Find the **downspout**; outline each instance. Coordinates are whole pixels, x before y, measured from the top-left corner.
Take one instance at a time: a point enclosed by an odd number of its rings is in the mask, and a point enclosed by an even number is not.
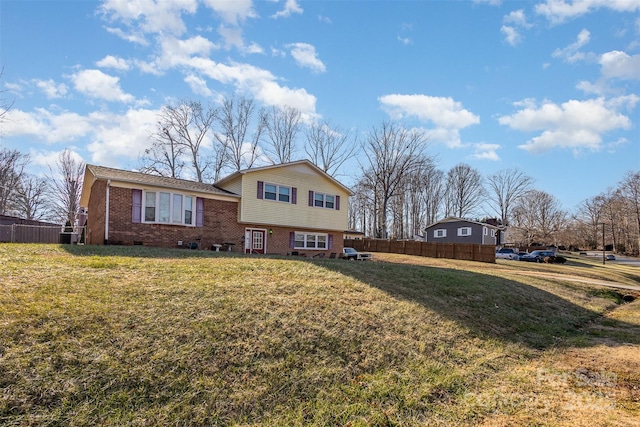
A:
[[[104,242],[106,246],[108,244],[109,236],[109,209],[110,191],[110,187],[111,179],[107,180],[106,193],[106,201],[105,206],[106,204],[105,221],[105,237]]]

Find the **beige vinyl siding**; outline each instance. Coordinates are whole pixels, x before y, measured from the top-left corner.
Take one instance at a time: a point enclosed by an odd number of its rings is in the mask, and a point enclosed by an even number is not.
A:
[[[241,222],[316,229],[343,230],[347,229],[348,217],[348,200],[349,194],[329,180],[304,164],[252,172],[243,175],[240,215]],[[297,188],[297,203],[293,204],[257,198],[257,181],[284,186]],[[316,192],[340,196],[340,210],[315,207],[308,206],[309,190]]]

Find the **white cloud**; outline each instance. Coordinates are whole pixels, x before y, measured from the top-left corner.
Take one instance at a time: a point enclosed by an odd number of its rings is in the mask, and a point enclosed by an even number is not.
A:
[[[148,46],[149,42],[146,39],[143,33],[135,30],[131,30],[127,32],[119,28],[111,27],[105,27],[105,30],[110,33],[115,35],[123,40],[143,46]]]
[[[222,25],[219,27],[218,32],[221,35],[225,42],[225,49],[229,50],[234,47],[244,53],[254,54],[255,53],[264,53],[262,47],[255,43],[251,43],[250,45],[246,45],[243,38],[243,32],[241,28],[237,27],[226,27]]]
[[[119,85],[119,78],[105,74],[99,70],[90,69],[80,71],[70,76],[73,82],[76,90],[90,97],[110,101],[116,101],[128,103],[135,101],[133,95],[123,92]]]
[[[83,115],[66,111],[56,112],[39,108],[31,112],[12,110],[8,111],[9,119],[5,124],[3,129],[8,136],[27,136],[36,138],[48,144],[62,144],[68,147],[72,145],[74,141],[91,141],[85,145],[91,156],[91,162],[112,166],[118,166],[122,160],[136,160],[150,144],[149,136],[155,128],[160,110],[130,109],[122,115],[114,113],[98,111]]]
[[[62,83],[57,84],[56,82],[51,79],[47,80],[34,80],[35,86],[42,90],[46,97],[50,99],[62,98],[67,94],[68,90],[67,86]]]
[[[250,0],[204,0],[205,5],[206,5],[212,9],[217,13],[228,23],[233,25],[237,25],[248,18],[255,18],[257,15],[253,8],[252,1]]]
[[[499,155],[497,154],[497,150],[501,148],[499,144],[480,143],[474,144],[474,148],[475,152],[472,156],[473,158],[482,160],[499,161],[500,159]]]
[[[569,63],[573,63],[587,58],[587,55],[584,53],[578,50],[590,42],[590,33],[587,29],[582,29],[580,33],[578,34],[576,42],[573,43],[562,49],[556,49],[552,54],[553,57],[562,58]]]
[[[185,77],[184,80],[189,86],[191,88],[192,92],[198,95],[205,97],[210,97],[213,93],[207,86],[207,82],[203,79],[202,79],[192,74]]]
[[[418,94],[410,95],[392,94],[382,96],[378,99],[384,109],[393,119],[399,119],[408,116],[412,116],[422,121],[429,121],[435,125],[436,129],[428,131],[430,136],[433,140],[446,143],[450,147],[458,147],[462,145],[459,134],[459,130],[471,125],[480,123],[480,118],[462,107],[462,104],[448,97],[434,97]]]
[[[627,80],[640,80],[640,54],[631,56],[624,52],[618,51],[611,51],[602,55],[599,61],[602,67],[601,72],[604,78],[617,78]]]
[[[409,45],[413,43],[413,41],[411,38],[407,37],[402,37],[398,36],[397,38],[401,43],[405,45]]]
[[[37,108],[31,113],[15,109],[9,110],[6,114],[6,120],[3,124],[3,132],[5,136],[31,136],[50,144],[57,143],[67,143],[81,137],[88,135],[93,129],[93,125],[87,117],[74,113],[66,111],[58,113],[54,113],[42,108]]]
[[[121,21],[128,27],[135,27],[136,23],[142,31],[146,33],[168,33],[176,35],[180,35],[186,31],[186,27],[182,19],[182,13],[195,13],[197,9],[197,0],[178,0],[164,1],[142,0],[107,0],[101,5],[100,9],[103,14],[113,21]]]
[[[113,56],[111,55],[107,55],[102,59],[96,62],[96,66],[106,68],[110,68],[115,69],[121,71],[126,71],[130,69],[130,65],[128,61],[122,58]]]
[[[315,72],[325,72],[326,68],[323,62],[317,58],[317,54],[314,46],[306,43],[295,43],[285,46],[291,49],[291,55],[299,66],[310,69]]]
[[[501,31],[505,36],[505,40],[512,46],[516,46],[521,40],[521,36],[519,32],[513,27],[511,26],[504,25],[501,27]]]
[[[631,120],[619,111],[623,109],[632,110],[640,99],[636,94],[609,99],[599,98],[582,101],[571,100],[559,105],[546,100],[541,106],[532,106],[528,100],[527,106],[510,116],[503,116],[499,118],[499,123],[513,129],[528,132],[543,132],[537,136],[532,138],[525,144],[518,147],[533,153],[538,153],[558,148],[569,148],[577,152],[584,149],[596,151],[601,148],[602,138],[605,133],[616,129],[629,129],[631,125]]]
[[[533,26],[527,22],[525,14],[523,10],[519,9],[511,12],[507,15],[504,16],[503,21],[506,24],[514,24],[514,25],[526,28],[530,28]]]
[[[278,12],[271,16],[273,18],[289,17],[291,14],[295,13],[302,14],[303,10],[299,5],[297,0],[286,0],[285,3],[284,9]]]
[[[391,115],[400,118],[404,116],[413,116],[425,121],[430,121],[440,127],[451,129],[460,129],[480,122],[479,117],[463,108],[461,103],[455,101],[449,97],[435,97],[417,94],[411,95],[392,94],[381,96],[379,99],[385,110]]]
[[[546,2],[538,4],[534,7],[537,13],[545,16],[551,23],[558,24],[570,19],[590,13],[598,9],[603,8],[609,9],[618,12],[634,12],[640,10],[640,3],[636,0],[576,0],[572,1],[558,0],[547,0]]]

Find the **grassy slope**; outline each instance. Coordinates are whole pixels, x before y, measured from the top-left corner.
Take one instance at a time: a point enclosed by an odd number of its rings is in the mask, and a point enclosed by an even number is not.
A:
[[[584,266],[577,260],[564,267],[502,262],[494,265],[376,254],[379,263],[234,256],[221,253],[141,248],[38,245],[0,245],[0,424],[7,425],[426,425],[633,425],[640,416],[640,302],[618,306],[615,293],[590,286],[518,274],[521,269],[536,271],[589,271],[588,276],[638,284],[635,272]]]

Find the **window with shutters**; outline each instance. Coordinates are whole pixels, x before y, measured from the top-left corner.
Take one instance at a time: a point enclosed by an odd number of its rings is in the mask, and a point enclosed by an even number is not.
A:
[[[460,236],[471,236],[472,232],[472,228],[470,227],[459,227],[457,230],[457,235]]]
[[[446,229],[435,229],[433,233],[434,238],[442,238],[446,237]]]
[[[313,192],[313,207],[319,207],[331,209],[337,209],[336,202],[336,197],[338,196],[317,192]]]
[[[142,209],[144,213],[144,223],[153,223],[172,224],[194,226],[193,208],[194,202],[194,197],[177,193],[146,191],[144,193]]]
[[[292,201],[292,187],[275,184],[267,183],[265,182],[263,185],[263,199],[277,201],[287,203],[296,203]]]
[[[323,250],[328,248],[328,234],[322,233],[315,233],[295,232],[294,249],[316,249]]]

